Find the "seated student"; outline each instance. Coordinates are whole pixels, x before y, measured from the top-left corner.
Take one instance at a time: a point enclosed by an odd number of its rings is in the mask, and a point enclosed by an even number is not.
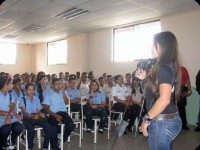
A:
[[[35,89],[35,88],[33,84],[32,83],[28,83],[25,88],[26,93],[27,95],[21,98],[19,103],[19,107],[21,108],[23,116],[23,123],[26,129],[27,129],[28,139],[28,149],[33,149],[33,145],[34,133],[35,133],[34,129],[35,125],[39,126],[43,128],[45,134],[44,138],[43,149],[48,149],[49,141],[50,143],[51,131],[52,131],[51,127],[47,122],[47,121],[39,119],[40,118],[45,118],[45,117],[44,113],[41,113],[42,105],[41,107],[40,101],[35,95],[34,97]],[[33,121],[34,119],[34,123]]]
[[[105,85],[105,82],[103,77],[99,77],[98,81],[100,86],[100,91],[104,92]],[[104,93],[104,94],[105,94],[106,93]]]
[[[65,90],[67,87],[67,81],[65,81],[64,76],[64,75],[61,71],[59,74],[60,85],[60,89],[61,89]]]
[[[114,105],[113,109],[119,112],[125,112],[124,118],[123,119],[124,121],[128,121],[129,119],[129,125],[132,126],[136,118],[139,114],[138,109],[136,109],[136,105],[132,105],[132,101],[131,103],[132,98],[127,88],[123,84],[123,77],[121,75],[117,75],[115,78],[116,80],[116,84],[112,89],[112,95],[114,99]],[[116,114],[114,117],[115,121],[116,120],[118,116]],[[126,109],[126,113],[125,111]]]
[[[98,84],[97,80],[92,80],[90,86],[90,91],[87,95],[86,100],[87,100],[87,104],[84,109],[85,109],[86,121],[87,128],[87,132],[91,132],[92,128],[93,130],[93,125],[92,116],[96,116],[95,115],[100,117],[99,133],[103,133],[105,125],[107,121],[107,114],[105,108],[106,104],[105,97],[104,93],[99,90],[99,82]]]
[[[78,70],[76,73],[76,80],[79,81],[80,79],[80,72]]]
[[[65,91],[62,91],[61,92],[59,79],[55,78],[54,78],[52,82],[53,89],[44,100],[42,104],[43,104],[43,108],[46,110],[44,111],[50,115],[48,121],[48,122],[52,127],[52,133],[51,140],[52,148],[55,149],[59,149],[58,146],[58,140],[57,136],[58,132],[58,123],[64,123],[65,125],[64,138],[64,142],[66,141],[73,130],[74,127],[73,122],[69,115],[67,113],[66,104],[68,104],[68,100],[65,94]]]
[[[132,107],[134,107],[135,114],[137,114],[137,115],[134,116],[137,117],[138,114],[139,116],[139,113],[141,109],[142,104],[143,94],[142,88],[140,84],[140,80],[138,78],[134,78],[132,82]],[[131,119],[127,128],[131,133],[132,131],[132,127],[134,123],[135,119],[133,117],[132,121]]]
[[[92,71],[91,70],[88,74],[88,79],[89,85],[91,82],[94,78],[94,72]]]
[[[69,79],[69,72],[65,72],[65,81],[68,81]]]
[[[23,130],[23,127],[21,123],[18,122],[21,120],[21,116],[17,114],[14,110],[15,106],[15,100],[12,95],[12,94],[8,92],[11,91],[13,87],[12,83],[12,79],[4,76],[3,78],[1,73],[0,82],[0,149],[2,150],[6,149],[8,145],[7,144],[8,137],[11,133],[11,141],[10,145],[14,145],[16,141],[18,136],[20,135]]]
[[[82,97],[86,97],[86,96],[89,91],[89,84],[87,80],[88,76],[89,75],[85,72],[83,72],[81,78],[81,79],[78,84],[77,87],[77,89],[79,89],[81,96]]]
[[[35,91],[37,97],[39,98],[41,103],[43,102],[43,101],[51,91],[51,89],[49,85],[47,84],[46,80],[46,76],[45,75],[41,75],[39,76],[38,77],[38,82],[37,89]]]
[[[107,73],[103,73],[102,78],[103,76],[105,84],[107,84]]]
[[[34,73],[34,75],[32,75],[31,82],[35,87],[36,89],[36,85],[37,77]]]
[[[25,89],[26,84],[31,83],[31,78],[28,74],[26,77],[25,75],[25,81],[21,86],[22,90],[26,90]]]
[[[112,93],[111,92],[113,85],[113,76],[112,75],[108,75],[107,78],[107,83],[104,88],[103,90],[106,97],[106,102],[109,107],[109,98],[110,98]]]
[[[81,104],[80,106],[81,98],[80,93],[78,89],[76,89],[76,80],[73,78],[69,78],[69,86],[65,92],[66,92],[70,101],[70,105],[72,113],[73,112],[80,112],[81,110]]]
[[[24,91],[21,89],[21,79],[14,79],[13,82],[13,88],[12,93],[14,100],[15,98],[16,104],[15,103],[16,107],[14,108],[16,108],[16,112],[19,112],[19,108],[18,107],[19,101],[21,98],[22,97],[26,96],[25,95]]]

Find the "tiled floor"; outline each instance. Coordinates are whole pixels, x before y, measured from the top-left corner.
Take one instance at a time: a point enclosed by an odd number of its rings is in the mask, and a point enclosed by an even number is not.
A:
[[[64,150],[148,150],[148,143],[147,138],[143,137],[142,135],[138,135],[137,138],[134,138],[134,134],[132,133],[127,133],[129,134],[121,136],[120,138],[116,137],[113,126],[111,133],[110,138],[111,139],[107,140],[107,133],[102,134],[98,134],[97,143],[98,144],[93,144],[93,134],[91,133],[84,133],[84,138],[82,141],[82,146],[80,149],[78,146],[78,137],[76,136],[71,137],[71,143],[65,143],[64,146]],[[189,131],[182,131],[174,143],[173,150],[194,150],[200,143],[200,132],[194,132],[194,127],[191,126]],[[20,146],[20,150],[25,148],[22,146]]]

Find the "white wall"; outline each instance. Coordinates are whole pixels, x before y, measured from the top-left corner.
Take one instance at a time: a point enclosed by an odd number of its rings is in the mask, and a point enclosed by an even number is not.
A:
[[[76,71],[81,71],[81,72],[86,70],[87,59],[85,43],[86,37],[85,33],[77,36],[70,37],[66,40],[68,47],[67,53],[68,57],[67,64],[59,65],[47,65],[47,43],[43,43],[35,45],[35,72],[43,71],[49,74],[53,74],[54,73],[58,74],[60,72],[65,72],[76,73]]]
[[[96,32],[92,32],[88,34],[88,42],[89,66],[88,71],[94,71],[96,77],[102,76],[102,75],[104,72],[108,74],[114,75],[118,74],[125,75],[125,73],[129,72],[133,72],[137,63],[138,62],[124,62],[120,63],[112,62],[112,29],[108,29],[104,30],[101,30]]]

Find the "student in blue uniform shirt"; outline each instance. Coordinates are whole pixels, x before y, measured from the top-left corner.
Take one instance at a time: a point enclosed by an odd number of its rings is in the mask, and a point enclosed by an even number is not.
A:
[[[21,98],[22,97],[26,96],[25,95],[24,91],[21,89],[21,79],[14,79],[13,82],[13,87],[12,94],[16,102],[15,103],[16,107],[15,108],[17,113],[19,113],[19,108],[18,107],[19,101]]]
[[[87,105],[85,107],[86,122],[87,128],[87,132],[91,132],[92,128],[93,130],[93,125],[92,116],[99,116],[100,118],[99,133],[103,133],[104,128],[107,120],[107,114],[105,108],[106,105],[105,94],[99,90],[99,84],[97,80],[92,80],[90,86],[90,92],[86,95]]]
[[[44,74],[42,74],[38,76],[38,83],[37,88],[35,92],[38,97],[39,98],[41,103],[43,102],[43,101],[51,91],[51,89],[49,85],[47,84],[46,77]]]
[[[58,140],[57,136],[58,132],[58,123],[64,123],[65,125],[64,138],[64,142],[66,141],[73,130],[74,126],[73,122],[69,115],[67,113],[66,105],[68,104],[68,100],[66,94],[65,96],[65,91],[61,91],[60,88],[60,83],[58,78],[54,78],[52,81],[53,90],[48,95],[44,100],[42,104],[43,104],[44,111],[50,115],[48,121],[51,126],[52,126],[52,130],[51,145],[53,149],[59,149],[58,146]]]
[[[76,80],[73,78],[69,78],[69,86],[65,92],[66,92],[70,101],[70,107],[72,112],[80,112],[81,110],[81,104],[80,106],[81,98],[80,93],[78,89],[76,87]]]
[[[9,91],[11,91],[13,87],[12,83],[12,79],[4,76],[2,77],[1,75],[0,80],[0,149],[3,150],[8,146],[7,143],[8,137],[10,134],[11,132],[11,143],[9,144],[14,145],[15,143],[17,138],[23,130],[23,126],[18,122],[21,120],[21,116],[14,112],[15,104],[15,100]]]
[[[45,134],[43,146],[43,149],[48,149],[48,147],[51,135],[51,126],[46,122],[39,122],[35,123],[31,122],[31,119],[34,119],[45,118],[45,115],[42,113],[41,112],[42,107],[40,103],[40,101],[35,95],[34,97],[35,89],[35,88],[33,84],[32,83],[28,83],[25,88],[27,96],[21,98],[19,103],[19,107],[21,108],[23,116],[23,123],[28,133],[28,149],[33,149],[34,130],[35,125],[39,126],[43,128]]]

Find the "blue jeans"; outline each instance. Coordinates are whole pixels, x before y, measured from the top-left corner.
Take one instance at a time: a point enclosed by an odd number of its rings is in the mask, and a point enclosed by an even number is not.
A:
[[[161,121],[159,120],[152,120],[148,128],[148,135],[149,133],[148,140],[149,142],[150,150],[171,150],[172,148],[173,141],[177,136],[180,132],[182,127],[182,122],[179,116],[175,119]]]

